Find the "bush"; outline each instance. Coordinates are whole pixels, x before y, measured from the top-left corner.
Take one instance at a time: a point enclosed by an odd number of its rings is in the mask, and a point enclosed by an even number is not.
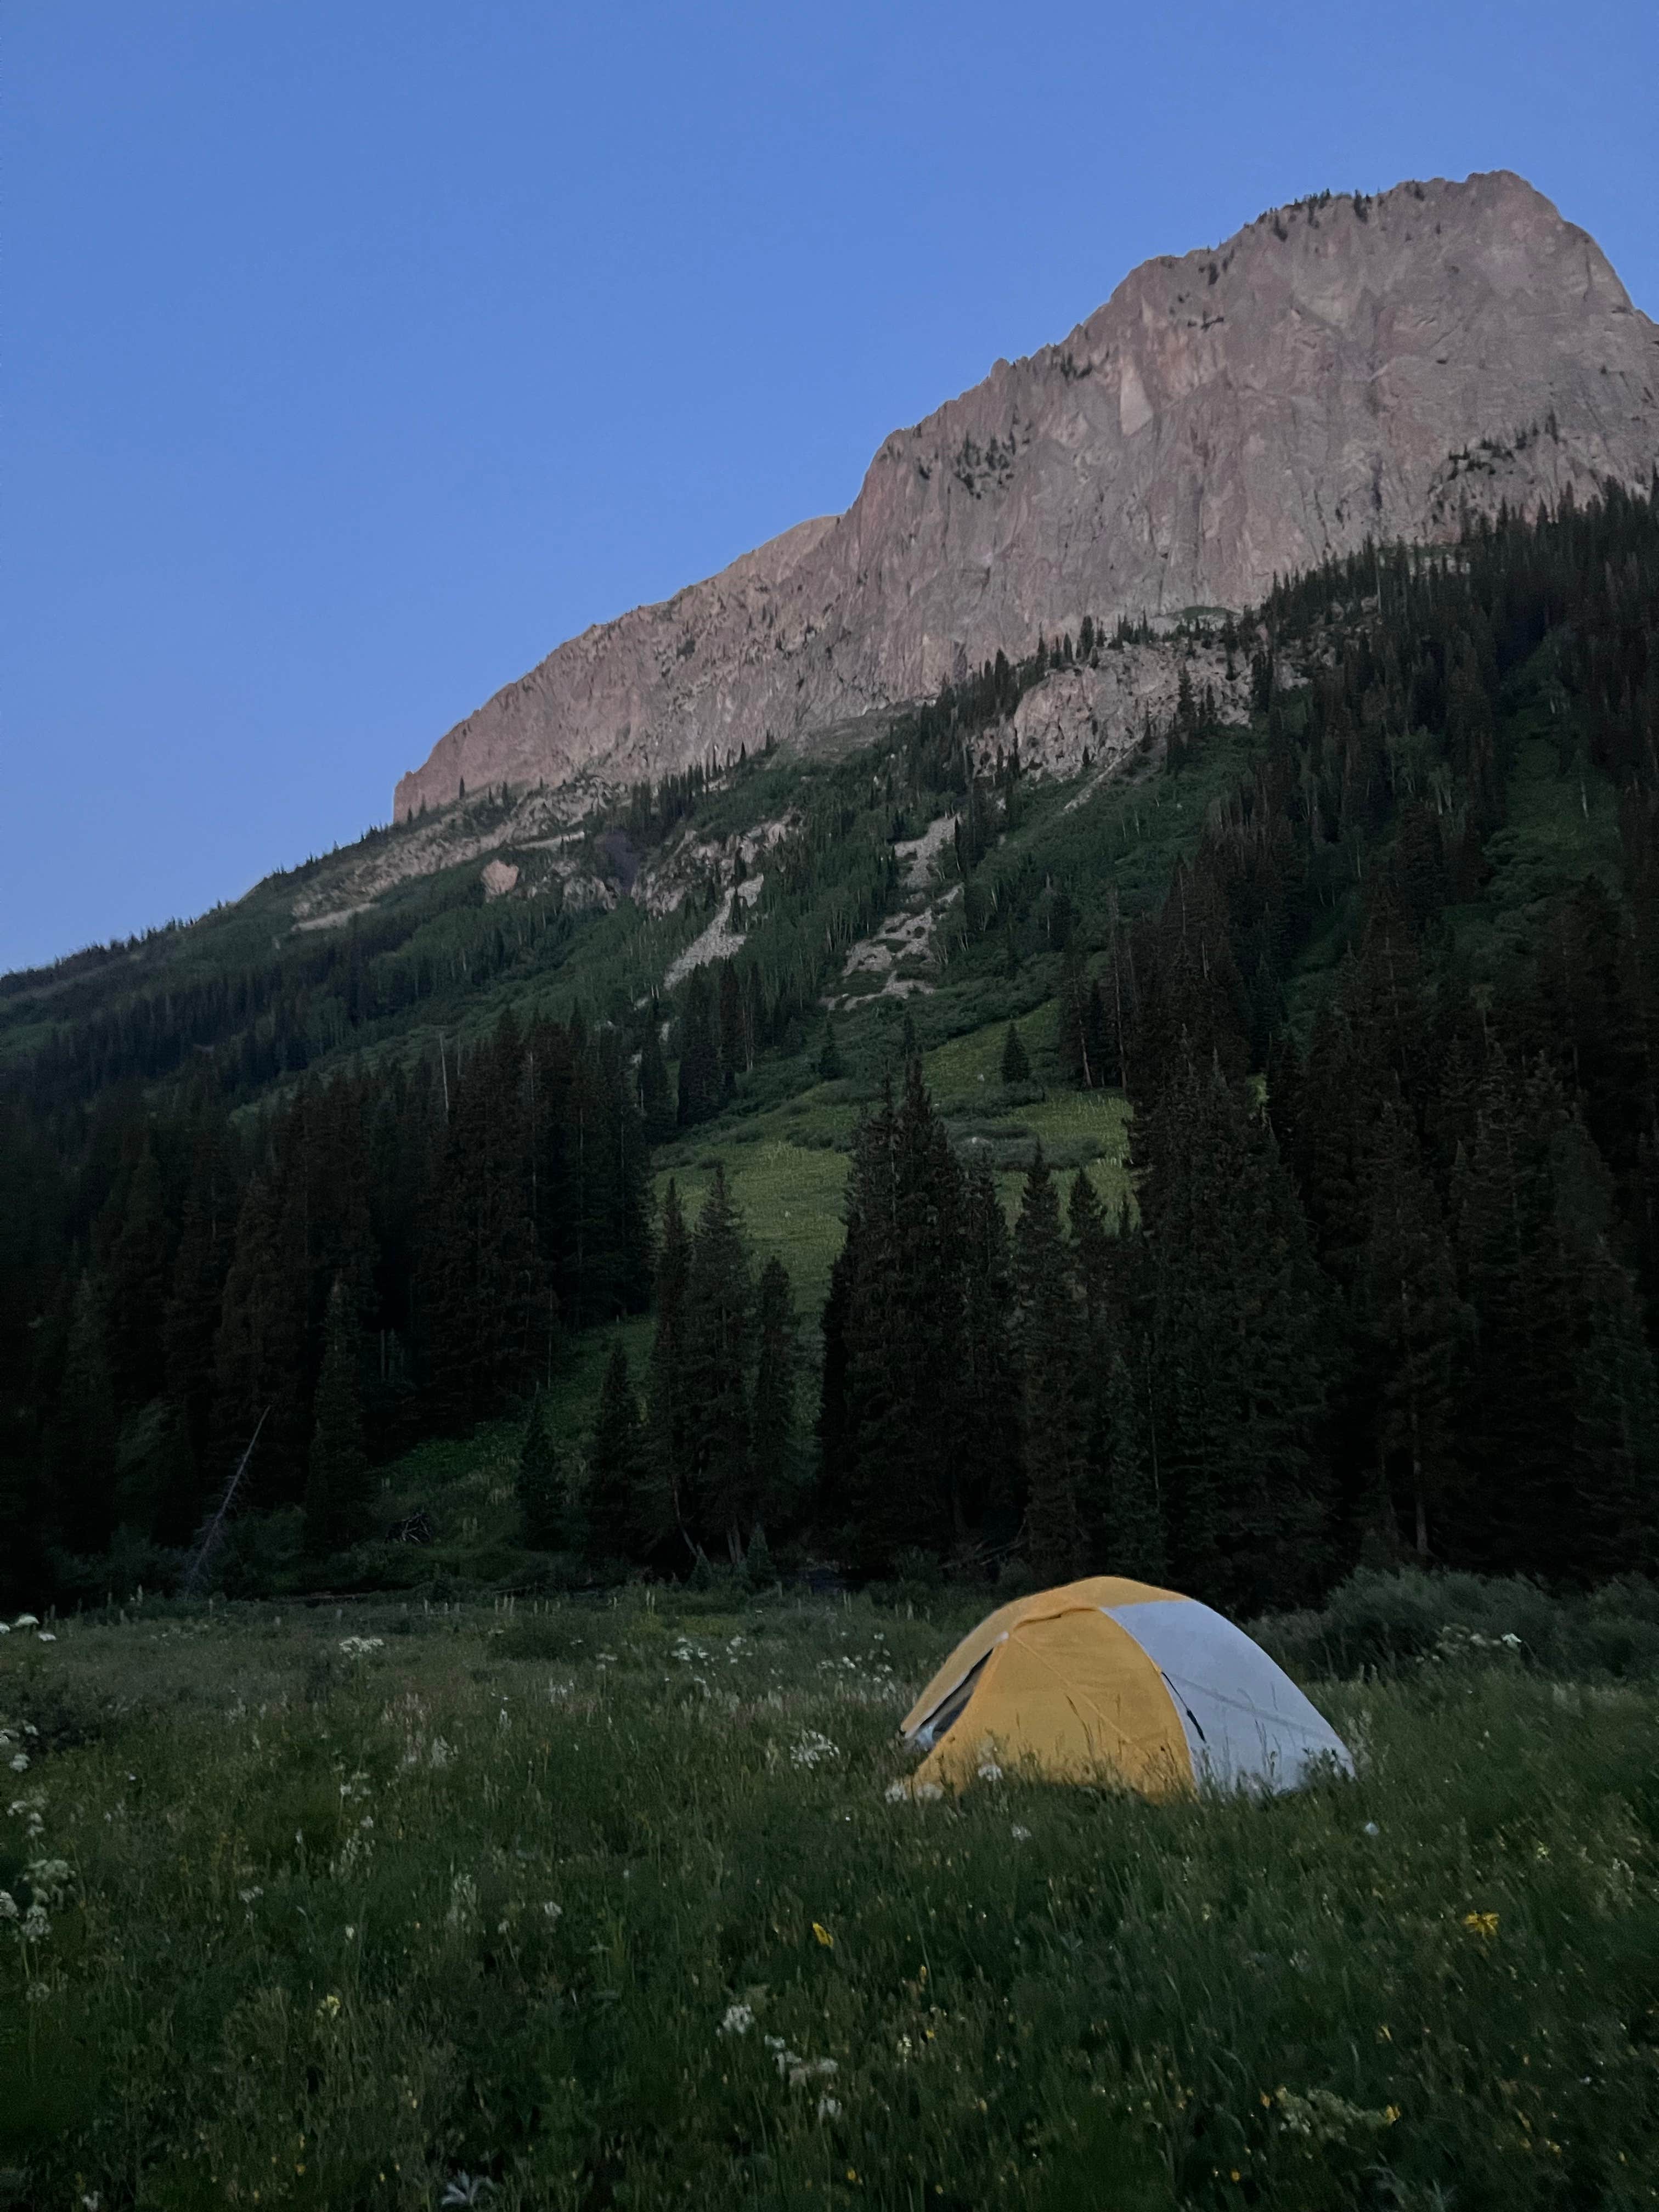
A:
[[[1320,1609],[1271,1616],[1253,1625],[1250,1632],[1291,1674],[1302,1677],[1351,1678],[1371,1673],[1387,1675],[1434,1662],[1510,1660],[1552,1674],[1650,1679],[1659,1675],[1659,1587],[1632,1577],[1589,1595],[1553,1594],[1523,1579],[1486,1577],[1467,1573],[1360,1568],[1337,1588]]]

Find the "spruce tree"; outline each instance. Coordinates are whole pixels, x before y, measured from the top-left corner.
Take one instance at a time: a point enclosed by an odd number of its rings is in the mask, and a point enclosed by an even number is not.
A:
[[[589,1553],[599,1561],[638,1560],[672,1523],[665,1485],[652,1480],[650,1461],[626,1351],[618,1343],[607,1360],[588,1456],[589,1480],[586,1501],[586,1529]]]
[[[1424,1167],[1414,1131],[1402,1106],[1385,1100],[1370,1141],[1366,1192],[1370,1227],[1358,1259],[1357,1302],[1359,1322],[1382,1354],[1382,1378],[1378,1446],[1383,1468],[1397,1459],[1407,1480],[1413,1544],[1425,1562],[1431,1553],[1431,1527],[1455,1480],[1451,1437],[1451,1410],[1470,1317],[1457,1298],[1455,1262],[1434,1187]]]
[[[118,1407],[126,1413],[146,1404],[163,1389],[165,1376],[162,1333],[170,1267],[169,1239],[161,1176],[148,1131],[141,1155],[131,1172],[119,1208],[118,1226],[111,1244],[105,1280],[107,1342],[112,1378]]]
[[[1030,1073],[1030,1060],[1016,1024],[1012,1019],[1007,1025],[1000,1061],[1000,1078],[1005,1085],[1023,1085],[1029,1080]]]
[[[1158,1586],[1167,1572],[1167,1547],[1154,1444],[1148,1419],[1148,1385],[1138,1374],[1137,1347],[1132,1343],[1113,1347],[1104,1389],[1104,1443],[1097,1559],[1101,1571]]]
[[[1018,1304],[1022,1445],[1026,1498],[1025,1532],[1027,1555],[1033,1571],[1044,1583],[1062,1583],[1081,1573],[1085,1564],[1083,1521],[1079,1501],[1084,1455],[1085,1420],[1083,1388],[1086,1340],[1082,1304],[1074,1296],[1061,1231],[1057,1192],[1039,1143],[1027,1176],[1013,1237],[1014,1280]]]
[[[308,1455],[308,1476],[304,1503],[306,1548],[319,1558],[346,1548],[368,1534],[371,1522],[372,1478],[363,1445],[360,1383],[361,1346],[349,1294],[343,1279],[337,1279],[329,1297],[323,1363],[314,1401],[314,1423]]]
[[[743,1532],[756,1518],[750,1448],[747,1371],[753,1310],[753,1292],[742,1221],[726,1182],[723,1166],[717,1166],[692,1237],[685,1300],[686,1464],[695,1535],[704,1546],[722,1545],[735,1565],[742,1558]]]
[[[647,1022],[641,1048],[639,1081],[640,1105],[647,1141],[653,1144],[662,1142],[672,1134],[676,1123],[676,1109],[662,1048],[659,1024],[653,1009]]]
[[[655,1285],[656,1324],[650,1363],[649,1443],[654,1461],[666,1479],[675,1516],[689,1547],[696,1547],[688,1526],[693,1511],[689,1484],[687,1293],[691,1250],[674,1177],[670,1176],[663,1199]]]
[[[711,991],[706,971],[700,968],[693,970],[684,987],[681,1019],[681,1054],[678,1073],[678,1121],[681,1127],[691,1127],[709,1118],[719,1110],[721,1095],[720,1057]]]
[[[768,1259],[760,1276],[756,1303],[757,1357],[750,1416],[752,1509],[758,1516],[775,1516],[783,1506],[789,1447],[793,1430],[796,1376],[799,1362],[798,1328],[790,1275],[776,1255]]]
[[[845,1265],[839,1286],[845,1293],[837,1415],[842,1466],[824,1472],[845,1502],[840,1536],[851,1557],[868,1571],[885,1571],[896,1551],[914,1547],[943,1553],[971,1537],[965,1410],[961,1379],[966,1369],[963,1178],[915,1060],[908,1066],[903,1100],[896,1110],[890,1097],[861,1125],[848,1181]],[[831,1408],[827,1378],[823,1434]]]
[[[720,963],[718,994],[719,1053],[721,1097],[729,1098],[734,1091],[738,1077],[747,1065],[743,1016],[743,996],[738,972],[731,958]],[[742,912],[734,895],[734,909]]]
[[[270,1158],[249,1180],[238,1215],[233,1257],[226,1277],[215,1350],[215,1411],[210,1486],[235,1468],[257,1430],[258,1449],[248,1472],[249,1492],[266,1504],[301,1498],[311,1427],[306,1370],[306,1288],[302,1255],[293,1245],[294,1212],[287,1207],[277,1164]]]
[[[455,1430],[487,1415],[547,1375],[552,1355],[556,1302],[544,1265],[537,1234],[528,1070],[521,1035],[510,1012],[503,1016],[492,1039],[476,1050],[454,1083],[453,1106],[422,1237],[420,1310],[431,1413],[436,1426]]]
[[[1137,1136],[1146,1257],[1145,1325],[1150,1345],[1149,1443],[1159,1475],[1172,1569],[1194,1593],[1245,1610],[1293,1601],[1315,1587],[1330,1545],[1328,1472],[1320,1448],[1329,1370],[1332,1322],[1328,1290],[1314,1264],[1297,1194],[1261,1109],[1186,1050]]]
[[[960,1381],[956,1392],[957,1432],[954,1511],[958,1526],[999,1550],[1016,1541],[1025,1508],[1020,1430],[1021,1402],[1013,1317],[1012,1259],[1006,1219],[990,1168],[981,1158],[970,1164],[963,1180],[960,1259],[962,1313]]]
[[[515,1480],[523,1539],[529,1547],[547,1552],[579,1549],[577,1518],[574,1510],[568,1471],[553,1429],[545,1394],[537,1392],[520,1449]]]
[[[842,1079],[844,1071],[837,1040],[833,1015],[826,1018],[823,1042],[817,1063],[817,1073],[820,1079],[826,1082]]]
[[[52,1462],[53,1521],[64,1549],[83,1555],[104,1551],[114,1527],[118,1413],[106,1336],[103,1284],[89,1271],[82,1273],[75,1291],[59,1389]]]

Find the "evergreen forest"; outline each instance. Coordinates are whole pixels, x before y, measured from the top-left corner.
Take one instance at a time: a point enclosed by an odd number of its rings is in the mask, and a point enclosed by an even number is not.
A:
[[[131,1585],[315,1590],[410,1585],[430,1532],[389,1507],[394,1469],[445,1438],[505,1438],[513,1540],[477,1575],[514,1590],[723,1570],[1008,1587],[1109,1569],[1180,1587],[1239,1614],[1311,1602],[1361,1563],[1419,1562],[1583,1586],[1655,1567],[1659,1534],[1659,485],[1528,520],[1501,514],[1443,550],[1378,548],[1279,584],[1257,610],[1164,636],[1181,673],[1174,708],[1111,776],[1057,786],[1023,769],[1009,717],[1050,672],[1150,641],[1087,622],[1018,662],[996,659],[839,761],[741,760],[626,793],[587,836],[628,866],[695,830],[701,870],[678,915],[542,898],[488,905],[464,870],[404,886],[345,929],[272,938],[259,906],[0,982],[0,1600],[73,1605]],[[1115,1178],[1035,1133],[1011,1145],[928,1078],[959,1040],[982,1035],[1005,1115],[1064,1097],[1123,1102],[1128,1150]],[[902,899],[900,850],[948,815],[926,986],[909,996],[846,989],[845,957]],[[834,1109],[823,1148],[836,1176],[750,1219],[727,1169],[763,1128]],[[1249,676],[1249,724],[1225,720],[1188,664],[1200,644]],[[738,946],[667,982],[674,957],[720,916]],[[750,898],[744,835],[777,824]],[[820,1280],[801,1217],[830,1240]]]

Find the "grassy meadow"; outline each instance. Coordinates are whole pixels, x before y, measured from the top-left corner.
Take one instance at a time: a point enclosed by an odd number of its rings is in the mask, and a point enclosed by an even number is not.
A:
[[[1634,2207],[1659,2202],[1659,1623],[1590,1608],[1570,1637],[1538,1594],[1501,1587],[1449,1627],[1437,1585],[1359,1619],[1287,1620],[1276,1644],[1354,1746],[1359,1777],[1277,1802],[1142,1802],[1106,1788],[1044,1789],[1009,1773],[955,1803],[896,1802],[897,1719],[975,1607],[941,1592],[816,1601],[728,1586],[702,1595],[632,1588],[593,1603],[129,1606],[0,1638],[0,1721],[8,1768],[0,1869],[0,2206],[123,2206],[950,2207]]]
[[[789,1268],[803,1322],[814,1335],[833,1262],[842,1246],[845,1178],[858,1121],[877,1101],[883,1076],[902,1082],[894,1009],[884,1021],[858,1015],[845,1024],[849,1076],[740,1107],[654,1155],[658,1203],[672,1176],[692,1220],[719,1164],[743,1213],[758,1267],[775,1255]],[[1114,1214],[1130,1188],[1127,1163],[1129,1108],[1121,1091],[1080,1091],[1056,1079],[1057,1005],[1048,999],[1015,1020],[1038,1080],[1006,1091],[1000,1075],[1007,1020],[981,1024],[922,1051],[922,1073],[953,1140],[966,1158],[981,1152],[991,1167],[1011,1228],[1017,1215],[1025,1173],[1037,1142],[1062,1176],[1084,1166]]]

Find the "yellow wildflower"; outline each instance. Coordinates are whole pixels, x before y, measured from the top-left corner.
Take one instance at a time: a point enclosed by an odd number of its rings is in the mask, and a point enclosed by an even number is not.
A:
[[[1471,1911],[1464,1916],[1462,1923],[1466,1929],[1484,1940],[1493,1938],[1498,1930],[1499,1917],[1496,1912]]]
[[[831,1933],[819,1922],[815,1921],[811,1923],[812,1932],[821,1948],[834,1948],[835,1939]]]

